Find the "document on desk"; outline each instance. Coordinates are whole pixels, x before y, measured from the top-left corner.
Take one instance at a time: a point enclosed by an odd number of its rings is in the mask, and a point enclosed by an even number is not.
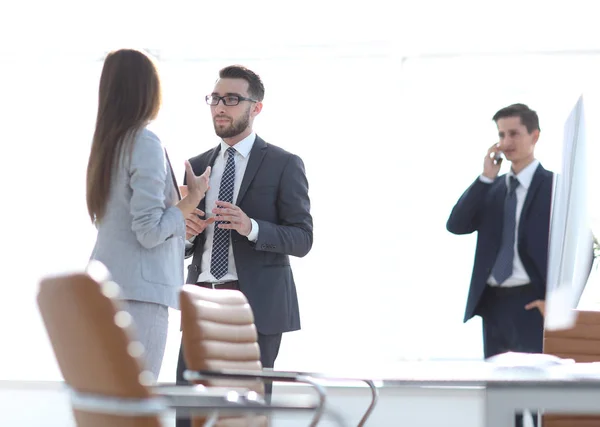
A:
[[[487,358],[486,361],[498,368],[516,368],[538,370],[545,370],[552,367],[566,365],[571,365],[576,362],[572,359],[564,359],[550,354],[534,353],[508,352]]]
[[[557,376],[580,380],[584,380],[587,379],[596,381],[600,379],[600,362],[592,362],[590,363],[576,363],[566,366],[560,366],[552,368],[551,373]]]
[[[584,380],[596,381],[600,380],[600,362],[582,363],[577,363],[572,359],[564,359],[553,355],[545,354],[535,354],[512,352],[509,352],[488,358],[486,362],[493,366],[494,371],[501,376],[502,379],[521,379],[525,378],[541,380],[569,380],[586,381]]]

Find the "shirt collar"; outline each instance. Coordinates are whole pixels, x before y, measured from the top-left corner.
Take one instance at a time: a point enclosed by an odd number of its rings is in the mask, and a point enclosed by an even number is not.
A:
[[[526,190],[529,188],[535,172],[540,163],[536,158],[532,162],[517,174],[515,175],[511,169],[506,178],[507,186],[511,176],[515,176],[519,182],[519,184]]]
[[[249,155],[257,135],[253,132],[245,138],[240,141],[233,146],[238,154],[245,158]],[[226,150],[230,146],[223,141],[221,141],[220,146],[221,147],[220,156],[225,156]]]

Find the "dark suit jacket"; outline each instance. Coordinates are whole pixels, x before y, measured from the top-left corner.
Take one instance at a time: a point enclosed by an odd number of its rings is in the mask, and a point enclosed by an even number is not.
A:
[[[302,257],[310,251],[313,241],[313,228],[308,191],[308,184],[302,160],[298,157],[266,142],[257,136],[252,149],[236,203],[247,215],[259,224],[258,240],[253,243],[233,230],[231,236],[240,289],[246,295],[253,310],[258,331],[264,334],[273,334],[300,329],[300,321],[297,294],[290,264],[289,255]],[[186,257],[193,256],[192,264],[188,268],[187,283],[195,284],[201,272],[201,260],[205,238],[202,232],[195,240],[193,246],[186,248]],[[199,176],[208,165],[213,165],[220,148],[219,146],[189,160],[195,172]],[[204,200],[199,204],[199,209],[205,210]]]
[[[447,230],[455,234],[469,234],[477,230],[478,234],[474,265],[464,319],[465,322],[477,314],[477,308],[499,251],[502,236],[504,200],[507,192],[506,175],[498,176],[491,184],[484,183],[478,178],[465,192],[454,207],[447,222]],[[537,292],[537,298],[545,300],[547,273],[548,249],[551,204],[553,181],[553,173],[543,168],[541,163],[535,172],[524,203],[520,218],[517,244],[519,256],[528,275]]]

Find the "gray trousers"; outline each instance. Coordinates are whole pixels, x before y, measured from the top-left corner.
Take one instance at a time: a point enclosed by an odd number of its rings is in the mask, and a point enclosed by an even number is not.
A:
[[[142,357],[145,363],[145,369],[153,373],[154,376],[157,381],[160,372],[166,345],[168,329],[168,307],[160,304],[130,300],[124,300],[125,307],[132,317],[134,322],[133,329],[135,334],[132,338],[142,343],[145,349],[145,351]]]

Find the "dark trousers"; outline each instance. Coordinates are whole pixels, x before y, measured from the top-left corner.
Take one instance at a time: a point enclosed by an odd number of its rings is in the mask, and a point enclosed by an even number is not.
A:
[[[517,287],[505,288],[487,287],[478,308],[478,314],[482,317],[483,329],[484,354],[485,358],[506,352],[541,353],[543,349],[543,317],[537,308],[526,310],[524,306],[538,298],[532,285],[525,285]]]
[[[510,288],[487,287],[478,308],[478,314],[482,317],[484,352],[485,358],[506,352],[543,353],[543,317],[537,308],[526,310],[525,305],[539,298],[531,284]],[[515,425],[521,427],[523,423],[521,415],[517,415]],[[531,411],[534,418],[534,425],[537,425],[537,411]]]
[[[260,349],[261,363],[264,368],[273,368],[278,354],[282,337],[282,333],[270,335],[265,335],[258,332],[258,344]],[[189,384],[183,378],[183,372],[187,369],[184,358],[182,345],[180,349],[176,375],[176,383],[179,385]],[[268,402],[272,393],[272,382],[265,382],[265,398]],[[177,418],[176,423],[176,427],[191,427],[191,422],[187,419],[181,419]]]

